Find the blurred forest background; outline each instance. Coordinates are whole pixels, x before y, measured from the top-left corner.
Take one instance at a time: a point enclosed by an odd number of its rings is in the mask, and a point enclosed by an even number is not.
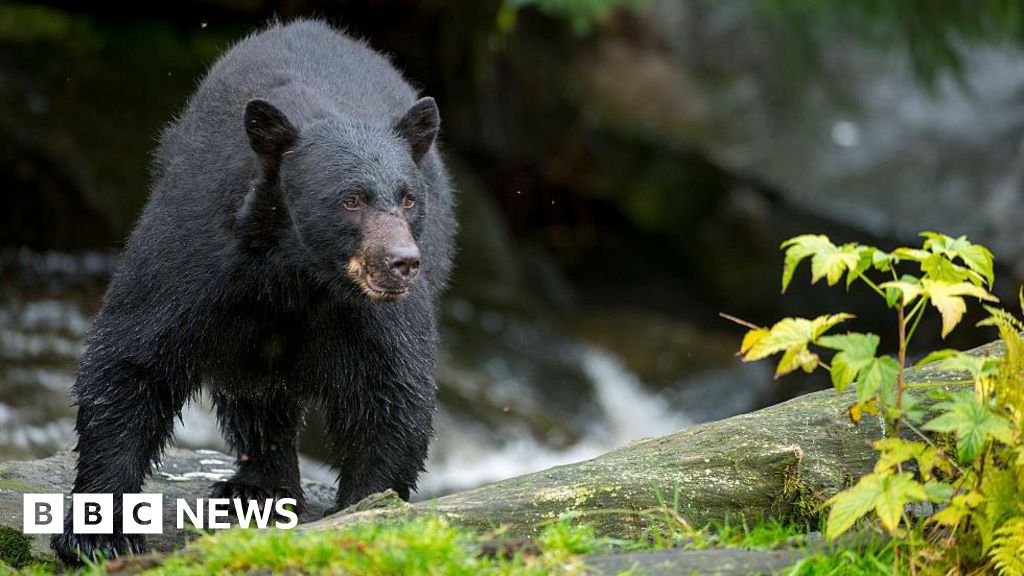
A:
[[[1024,4],[1013,0],[448,0],[404,1],[253,0],[17,3],[0,2],[0,430],[0,459],[40,457],[73,443],[69,387],[83,339],[121,245],[146,199],[148,158],[161,128],[180,109],[206,68],[233,42],[275,17],[320,16],[371,42],[441,105],[444,149],[460,193],[462,230],[457,268],[443,312],[443,347],[438,372],[442,408],[424,493],[447,491],[599,453],[637,437],[655,435],[764,406],[828,383],[800,377],[774,382],[768,366],[740,366],[733,355],[742,330],[717,317],[723,311],[758,323],[852,307],[861,312],[856,328],[892,334],[883,310],[858,290],[849,296],[801,281],[794,298],[779,298],[781,240],[807,231],[891,245],[912,242],[921,229],[965,235],[994,249],[999,267],[998,293],[1012,303],[1024,274],[1024,234],[1021,229],[1024,176]],[[221,446],[208,409],[187,411],[177,441],[190,446]],[[315,414],[303,446],[309,475],[319,476]],[[983,330],[966,329],[948,343],[966,348],[994,337]],[[938,327],[922,325],[920,345],[937,344]]]

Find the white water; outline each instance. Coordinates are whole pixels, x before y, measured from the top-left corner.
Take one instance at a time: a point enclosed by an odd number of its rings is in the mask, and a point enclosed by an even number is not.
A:
[[[433,447],[427,470],[420,483],[420,497],[469,488],[497,480],[541,470],[555,466],[588,459],[641,438],[661,435],[683,429],[691,424],[680,407],[671,407],[666,400],[645,390],[640,381],[613,356],[590,347],[581,347],[579,351],[581,364],[594,387],[601,416],[579,442],[560,450],[553,449],[536,441],[528,431],[509,430],[508,439],[500,444],[490,440],[493,435],[466,425],[460,425],[449,415],[442,413],[437,424],[438,438]]]

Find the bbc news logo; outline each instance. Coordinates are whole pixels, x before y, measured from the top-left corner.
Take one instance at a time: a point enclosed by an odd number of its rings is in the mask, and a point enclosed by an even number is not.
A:
[[[294,510],[296,499],[288,498],[262,502],[238,499],[212,498],[196,499],[192,505],[185,499],[176,499],[176,526],[179,531],[185,529],[186,523],[198,529],[225,529],[233,526],[228,520],[233,513],[239,527],[266,529],[273,522],[274,528],[293,529],[298,523],[298,517]],[[113,494],[72,494],[72,531],[76,534],[114,534],[116,509]],[[163,532],[163,494],[123,494],[121,504],[121,534],[159,534]],[[64,496],[60,494],[23,494],[23,533],[28,534],[58,534],[64,532]]]

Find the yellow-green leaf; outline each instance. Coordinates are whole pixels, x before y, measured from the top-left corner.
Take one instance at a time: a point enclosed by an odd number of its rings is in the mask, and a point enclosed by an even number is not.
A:
[[[859,373],[871,364],[874,359],[880,337],[874,334],[848,333],[843,335],[823,336],[817,341],[818,345],[838,351],[832,359],[831,364],[831,379],[836,390],[840,393],[857,378]]]
[[[978,506],[984,502],[985,498],[977,492],[972,491],[953,496],[950,500],[948,506],[933,514],[928,518],[927,522],[950,527],[954,527],[960,523],[970,512],[970,510]]]
[[[966,309],[966,304],[962,296],[974,297],[980,300],[994,302],[999,300],[982,287],[966,282],[950,283],[926,278],[922,282],[925,294],[931,299],[931,303],[940,313],[942,317],[942,337],[947,336],[960,321]]]
[[[995,536],[989,555],[995,568],[1001,576],[1015,576],[1024,575],[1024,530],[1024,517],[1016,517],[1009,520],[996,531]]]
[[[949,259],[960,258],[968,268],[984,278],[990,288],[994,281],[993,254],[984,246],[970,243],[964,235],[954,239],[945,235],[932,232],[925,232],[920,235],[925,237],[924,248],[934,253],[942,254]]]
[[[951,484],[934,480],[930,480],[925,482],[923,486],[929,502],[940,504],[944,504],[949,502],[955,491],[955,487]]]
[[[788,318],[781,320],[771,327],[767,334],[758,333],[752,340],[742,359],[746,362],[755,361],[792,348],[804,347],[815,341],[829,329],[853,316],[849,314],[822,315],[812,320],[801,318]]]
[[[785,251],[782,285],[783,292],[787,289],[797,267],[806,258],[811,257],[812,284],[825,277],[829,286],[835,285],[842,277],[845,271],[857,269],[861,254],[857,245],[853,243],[837,246],[831,242],[827,236],[821,235],[802,235],[788,240],[781,245]]]
[[[874,471],[879,472],[896,469],[898,465],[911,460],[916,461],[918,470],[925,480],[930,480],[933,470],[937,467],[944,469],[948,468],[944,454],[937,449],[922,442],[905,440],[897,437],[883,439],[875,442],[874,446],[880,453]]]
[[[909,279],[891,281],[880,284],[879,287],[883,289],[894,289],[899,291],[902,296],[902,305],[907,306],[923,293],[924,287],[918,282]]]
[[[941,357],[939,365],[943,370],[968,372],[974,381],[977,388],[981,388],[983,384],[989,381],[997,375],[1003,360],[999,358],[972,355],[959,351],[941,351],[930,354],[922,362],[932,357]]]
[[[787,349],[780,360],[776,368],[775,377],[778,378],[796,370],[796,369],[801,368],[808,373],[812,372],[817,365],[819,357],[808,349],[806,345],[803,345]]]
[[[923,485],[913,479],[913,474],[907,473],[896,474],[875,472],[864,476],[852,487],[837,494],[827,502],[832,505],[827,521],[826,532],[828,539],[834,539],[846,531],[860,518],[873,509],[885,527],[890,533],[895,530],[903,513],[904,504],[928,500]]]
[[[899,370],[899,363],[890,356],[882,356],[871,360],[869,364],[861,371],[857,384],[857,392],[858,402],[865,402],[878,394],[885,401],[895,389]]]
[[[753,346],[770,334],[770,330],[766,328],[756,328],[748,331],[743,338],[739,354],[742,355],[746,354]]]
[[[995,440],[1008,444],[1013,444],[1013,429],[1010,421],[1003,416],[995,413],[975,397],[972,392],[962,393],[955,395],[953,400],[942,402],[934,407],[941,414],[925,424],[924,430],[956,434],[958,458],[966,464],[975,460],[981,453],[988,441]]]
[[[911,277],[905,277],[898,281],[885,282],[879,286],[884,289],[898,289],[902,295],[902,306],[907,306],[919,297],[926,297],[930,299],[931,303],[941,314],[943,323],[942,334],[943,339],[959,323],[966,309],[965,296],[976,298],[980,300],[994,302],[999,301],[996,297],[981,287],[969,282],[949,282],[927,278],[918,282]]]

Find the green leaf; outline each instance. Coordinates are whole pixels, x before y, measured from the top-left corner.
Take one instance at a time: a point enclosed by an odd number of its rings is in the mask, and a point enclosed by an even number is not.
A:
[[[995,466],[989,466],[981,477],[981,483],[979,490],[984,499],[977,512],[973,517],[977,522],[976,526],[981,536],[983,549],[989,548],[998,526],[1007,520],[1022,513],[1021,504],[1024,498],[1020,490],[1016,471],[1011,468],[999,468]]]
[[[854,280],[855,280],[872,266],[874,261],[874,254],[879,251],[874,248],[866,246],[862,246],[858,248],[858,260],[856,266],[849,269],[847,274],[846,283],[847,290],[851,286]]]
[[[947,359],[961,353],[959,350],[950,349],[932,351],[914,365],[919,368],[938,361]]]
[[[836,390],[840,393],[857,378],[858,374],[875,360],[875,355],[880,339],[876,334],[848,333],[843,335],[825,336],[819,339],[818,345],[828,348],[838,350],[831,362],[831,379]]]
[[[923,486],[913,479],[912,473],[893,474],[889,472],[875,472],[864,476],[852,487],[833,496],[828,502],[831,506],[826,528],[827,539],[834,539],[844,533],[860,518],[872,510],[876,512],[883,525],[890,533],[895,530],[903,513],[904,506],[908,503],[927,500],[928,496]]]
[[[931,480],[926,482],[923,487],[929,502],[940,504],[949,502],[955,490],[954,486],[948,483]]]
[[[920,424],[924,419],[928,412],[928,407],[916,395],[910,394],[904,394],[902,405],[902,410],[901,419],[909,422],[913,424]]]
[[[897,378],[900,366],[897,361],[890,356],[875,357],[861,372],[857,385],[857,394],[858,402],[862,403],[870,400],[873,396],[878,395],[883,398],[883,403],[890,397],[897,387]]]
[[[874,472],[880,472],[896,469],[898,465],[911,460],[916,461],[918,471],[925,480],[930,480],[934,469],[948,470],[949,466],[944,454],[936,448],[922,442],[906,440],[897,437],[884,439],[874,442],[873,446],[879,451],[879,458],[876,462]]]
[[[993,255],[985,246],[970,243],[964,235],[955,239],[945,235],[932,232],[925,232],[920,235],[925,237],[924,248],[934,253],[942,254],[949,259],[960,258],[968,268],[982,277],[987,283],[990,288],[994,282]]]
[[[894,250],[893,255],[900,259],[921,262],[930,257],[932,253],[927,250],[912,248],[901,247]]]
[[[1013,430],[1010,422],[1004,417],[995,413],[976,398],[972,392],[957,394],[953,400],[940,403],[934,407],[941,414],[924,425],[925,430],[937,432],[956,433],[958,458],[965,463],[973,462],[981,453],[989,440],[996,440],[1008,444],[1013,443]]]
[[[957,494],[950,499],[948,506],[929,517],[927,522],[950,527],[954,527],[964,518],[969,514],[970,510],[983,503],[986,499],[980,494],[971,490],[971,492]]]
[[[898,260],[895,256],[870,246],[858,245],[856,248],[858,258],[856,266],[848,269],[846,283],[846,287],[849,288],[855,280],[870,268],[884,272],[891,270],[893,265]]]
[[[886,272],[890,271],[895,264],[898,263],[899,259],[896,255],[875,249],[872,255],[872,265],[877,271]]]
[[[902,280],[895,281],[891,281],[880,284],[879,287],[888,291],[895,291],[895,296],[894,300],[902,298],[902,305],[907,306],[923,293],[924,289],[920,282],[915,278],[905,275]]]
[[[802,235],[788,240],[781,245],[785,252],[782,282],[782,291],[785,292],[799,264],[806,258],[811,257],[812,284],[825,277],[829,286],[835,285],[842,277],[844,272],[857,268],[861,255],[858,246],[854,243],[845,244],[841,246],[834,245],[826,235]]]
[[[971,355],[960,351],[952,350],[946,350],[938,352],[934,352],[928,355],[922,362],[933,356],[939,358],[939,367],[944,370],[968,372],[976,382],[996,376],[1002,362],[1001,358]]]
[[[974,284],[979,285],[984,284],[984,278],[972,270],[955,264],[942,254],[932,254],[921,262],[921,269],[927,278],[951,283],[955,283],[965,281],[969,281]]]

